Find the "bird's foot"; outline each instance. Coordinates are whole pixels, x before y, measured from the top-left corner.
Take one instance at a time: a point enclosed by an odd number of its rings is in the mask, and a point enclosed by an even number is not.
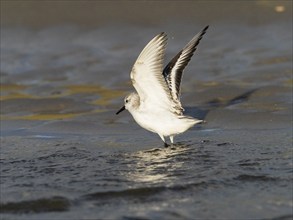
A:
[[[165,149],[166,148],[170,146],[171,145],[168,145],[165,141],[164,144]]]

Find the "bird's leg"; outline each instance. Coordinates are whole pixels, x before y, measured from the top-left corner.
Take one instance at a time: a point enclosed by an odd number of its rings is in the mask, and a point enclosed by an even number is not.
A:
[[[172,144],[174,143],[173,140],[174,140],[174,136],[169,136],[170,140]]]
[[[168,147],[169,146],[165,141],[165,140],[164,136],[159,134],[160,138],[162,139],[164,143],[164,147]]]

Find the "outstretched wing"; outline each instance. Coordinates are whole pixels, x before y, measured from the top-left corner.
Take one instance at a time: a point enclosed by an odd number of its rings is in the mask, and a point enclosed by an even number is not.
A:
[[[134,65],[130,74],[133,86],[134,86],[140,98],[140,103],[146,107],[148,106],[158,108],[166,108],[176,112],[176,109],[172,109],[174,105],[170,91],[162,73],[163,67],[163,62],[167,41],[167,37],[165,33],[161,33],[153,38],[145,47],[140,54],[137,59]]]
[[[199,43],[209,26],[206,26],[205,28],[192,38],[192,40],[173,58],[164,69],[163,71],[163,75],[167,83],[171,93],[172,98],[177,105],[182,109],[181,103],[180,100],[180,86],[184,68],[185,68],[188,63],[196,50]]]

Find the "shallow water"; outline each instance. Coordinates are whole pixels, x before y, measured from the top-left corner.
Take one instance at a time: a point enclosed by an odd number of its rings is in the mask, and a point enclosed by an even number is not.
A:
[[[1,219],[209,219],[292,219],[292,41],[292,22],[289,13],[282,14],[280,18],[272,20],[277,13],[269,2],[269,7],[260,6],[253,9],[257,12],[268,13],[268,18],[260,18],[256,25],[251,17],[247,22],[241,22],[239,17],[234,21],[224,17],[217,21],[212,22],[195,55],[186,69],[183,81],[182,101],[188,114],[208,122],[198,126],[175,138],[175,145],[165,149],[158,135],[142,130],[126,111],[116,117],[115,113],[121,106],[125,95],[132,89],[129,79],[129,71],[141,49],[156,34],[165,30],[169,37],[167,60],[173,57],[206,23],[198,20],[196,24],[186,23],[179,20],[173,23],[166,21],[156,24],[145,22],[139,25],[130,23],[101,24],[96,27],[80,25],[44,25],[34,29],[24,24],[17,27],[10,24],[1,26]],[[209,21],[218,19],[216,14]]]

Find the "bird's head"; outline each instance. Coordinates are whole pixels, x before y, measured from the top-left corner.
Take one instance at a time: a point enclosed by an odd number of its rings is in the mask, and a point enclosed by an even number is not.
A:
[[[128,111],[132,111],[133,109],[137,109],[139,107],[140,101],[139,97],[137,93],[131,93],[125,97],[124,102],[124,106],[115,114],[118,114],[124,110],[127,109]]]

